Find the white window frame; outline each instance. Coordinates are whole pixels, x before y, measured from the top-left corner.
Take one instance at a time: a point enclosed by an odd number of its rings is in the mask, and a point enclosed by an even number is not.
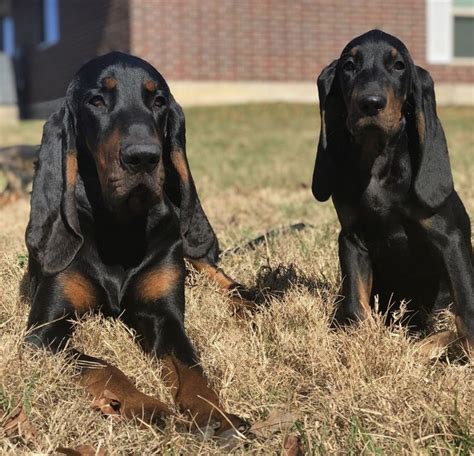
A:
[[[428,63],[435,64],[474,65],[474,57],[454,57],[454,20],[455,16],[474,16],[474,8],[464,7],[455,7],[452,0],[426,0],[426,39],[427,59]]]
[[[14,57],[16,47],[15,42],[15,24],[13,18],[10,16],[5,16],[0,18],[0,20],[2,23],[2,33],[3,49],[0,50],[6,54],[10,57]]]
[[[45,49],[55,45],[60,41],[60,32],[59,11],[59,7],[58,0],[42,0],[42,17],[43,23],[44,39],[37,45],[41,49]]]

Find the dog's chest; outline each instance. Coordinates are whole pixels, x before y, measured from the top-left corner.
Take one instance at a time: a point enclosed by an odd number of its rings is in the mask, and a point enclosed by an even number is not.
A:
[[[366,238],[383,249],[396,246],[395,250],[402,250],[402,246],[407,243],[407,236],[404,226],[404,208],[407,203],[409,187],[404,179],[396,179],[389,177],[381,178],[377,176],[372,176],[362,191],[355,191],[351,194],[347,193],[340,198],[336,198],[335,202],[341,223],[344,229],[363,233]]]
[[[362,194],[359,201],[358,222],[362,224],[367,225],[369,229],[372,227],[384,232],[400,222],[400,199],[391,187],[387,187],[377,179],[372,178],[365,190]]]
[[[363,216],[383,224],[396,222],[400,217],[404,207],[408,204],[408,199],[411,182],[411,171],[410,167],[405,165],[405,160],[400,160],[396,165],[392,165],[389,169],[384,169],[384,164],[375,163],[373,171],[364,190],[362,192],[360,200],[360,206]],[[379,169],[376,168],[379,164]]]
[[[355,188],[350,191],[350,189],[341,194],[333,195],[334,202],[342,227],[347,230],[357,230],[362,229],[366,232],[373,231],[379,235],[383,236],[395,226],[400,223],[400,213],[399,208],[400,202],[392,188],[388,188],[381,183],[378,179],[371,179],[363,191],[358,192]]]
[[[388,189],[376,178],[371,178],[369,184],[363,193],[360,202],[362,215],[369,218],[374,221],[383,222],[388,219],[393,218],[394,206],[393,192]]]
[[[373,257],[382,260],[388,259],[390,265],[399,264],[399,270],[408,269],[412,269],[414,258],[422,257],[428,253],[423,245],[417,240],[416,231],[412,223],[406,216],[409,200],[410,182],[403,179],[380,179],[373,176],[361,197],[358,215],[358,224],[364,234],[366,243]]]

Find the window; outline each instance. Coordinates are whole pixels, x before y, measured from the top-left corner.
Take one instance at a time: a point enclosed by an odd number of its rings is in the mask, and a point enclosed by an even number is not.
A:
[[[474,58],[474,0],[454,0],[453,3],[454,29],[454,39],[453,54],[454,58]]]
[[[474,63],[474,0],[426,0],[427,8],[427,58],[430,63],[440,64],[453,63]]]
[[[57,43],[60,38],[59,21],[58,0],[42,0],[42,17],[40,45],[42,47],[48,47],[53,45]]]
[[[0,17],[0,51],[1,51],[12,57],[15,51],[15,32],[14,23],[13,19],[9,16]]]

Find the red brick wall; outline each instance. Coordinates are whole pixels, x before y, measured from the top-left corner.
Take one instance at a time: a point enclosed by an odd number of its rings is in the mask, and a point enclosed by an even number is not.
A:
[[[426,65],[425,0],[201,0],[130,0],[130,12],[131,52],[152,62],[168,79],[217,80],[273,80],[284,81],[313,80],[325,65],[338,56],[344,45],[355,36],[373,28],[380,28],[401,38],[408,46],[416,63],[426,67],[438,82],[474,82],[474,72],[472,67],[466,66]]]

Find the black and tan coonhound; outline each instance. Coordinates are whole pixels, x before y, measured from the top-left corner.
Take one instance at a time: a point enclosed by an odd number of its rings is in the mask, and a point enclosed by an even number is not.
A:
[[[326,201],[331,195],[342,227],[339,238],[339,255],[342,278],[341,297],[335,315],[336,326],[368,317],[377,295],[382,309],[405,300],[411,313],[410,322],[415,327],[425,327],[432,313],[453,303],[458,333],[467,350],[474,348],[474,320],[473,273],[470,220],[454,187],[444,132],[437,115],[433,81],[427,71],[414,64],[405,45],[395,37],[378,30],[373,30],[352,40],[343,50],[340,57],[325,68],[318,78],[321,120],[321,130],[311,190],[318,201]]]
[[[218,246],[216,237],[200,204],[185,152],[185,120],[183,111],[174,99],[166,82],[157,70],[141,59],[115,52],[91,60],[80,69],[68,87],[63,105],[45,124],[31,200],[31,213],[25,237],[29,253],[28,286],[32,302],[28,325],[27,342],[56,352],[67,347],[74,319],[88,312],[100,312],[105,316],[118,318],[135,331],[143,349],[163,362],[165,382],[171,387],[177,406],[191,414],[193,424],[222,436],[247,429],[246,423],[237,416],[223,412],[218,396],[210,387],[184,327],[185,298],[184,293],[185,257],[197,268],[203,270],[226,289],[239,289],[238,285],[217,268]],[[160,423],[171,412],[165,404],[138,391],[128,378],[112,365],[68,348],[79,369],[81,382],[97,400],[114,398],[113,407],[126,417],[138,417],[148,422]]]

